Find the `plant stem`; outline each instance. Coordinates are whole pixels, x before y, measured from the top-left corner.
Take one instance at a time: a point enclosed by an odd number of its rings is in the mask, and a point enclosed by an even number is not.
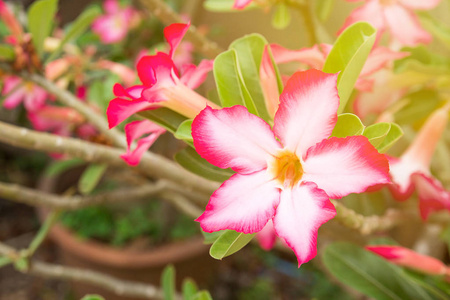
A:
[[[29,149],[57,153],[66,154],[73,157],[80,158],[88,162],[106,163],[112,165],[122,167],[130,167],[119,157],[122,153],[121,150],[73,138],[62,137],[47,133],[44,133],[0,122],[0,140],[14,146]],[[193,191],[210,195],[215,190],[220,186],[220,184],[195,175],[181,168],[174,162],[162,156],[147,151],[145,159],[135,168],[147,176],[155,178],[163,178],[174,182],[182,186],[188,191]]]
[[[152,13],[165,25],[169,25],[173,23],[183,23],[185,22],[180,15],[176,13],[173,9],[161,0],[140,0],[140,3]],[[211,41],[203,35],[199,33],[196,29],[192,24],[186,34],[185,38],[191,42],[199,52],[200,52],[206,57],[210,58],[214,58],[223,51],[216,43]]]
[[[289,6],[297,10],[301,15],[306,29],[305,32],[307,32],[308,36],[308,44],[310,47],[318,43],[318,41],[316,33],[314,21],[312,16],[310,7],[309,2],[311,1],[303,1],[299,2],[298,0],[287,0],[286,2],[288,6]]]
[[[46,238],[51,228],[55,222],[56,222],[60,215],[60,211],[54,210],[49,213],[44,222],[41,226],[39,230],[31,242],[27,250],[29,257],[31,257]]]

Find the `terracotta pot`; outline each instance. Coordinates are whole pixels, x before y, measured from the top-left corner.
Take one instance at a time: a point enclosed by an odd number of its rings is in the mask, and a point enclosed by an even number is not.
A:
[[[62,264],[102,272],[122,279],[150,283],[160,287],[160,277],[163,269],[169,264],[173,264],[176,270],[177,284],[179,289],[183,279],[187,277],[193,278],[200,287],[205,287],[213,276],[218,262],[209,256],[209,246],[203,244],[203,237],[199,236],[187,240],[171,243],[146,250],[120,249],[95,241],[82,239],[61,224],[55,224],[48,235],[57,246],[60,258]],[[84,168],[76,168],[55,179],[49,178],[42,178],[39,187],[47,192],[60,193],[76,182]],[[138,299],[119,296],[105,290],[91,285],[74,282],[72,284],[75,295],[78,299],[87,294],[99,294],[110,300]],[[40,210],[39,215],[43,218],[44,213]]]
[[[193,278],[200,286],[204,286],[213,275],[216,263],[208,254],[208,246],[204,245],[202,236],[183,241],[168,244],[143,252],[138,252],[131,250],[119,250],[94,241],[80,239],[67,229],[57,224],[51,229],[50,236],[60,250],[60,258],[63,264],[103,272],[122,279],[150,283],[159,286],[161,273],[165,266],[170,263],[174,265],[176,270],[178,288],[182,279],[188,277]],[[97,293],[109,300],[136,299],[118,296],[97,287],[73,282],[74,294],[78,298],[90,293]]]

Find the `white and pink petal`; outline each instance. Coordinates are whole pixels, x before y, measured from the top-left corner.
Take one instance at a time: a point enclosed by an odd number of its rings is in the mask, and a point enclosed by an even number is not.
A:
[[[330,136],[337,120],[337,110],[339,106],[339,98],[337,88],[337,78],[338,74],[328,74],[318,70],[312,69],[305,71],[295,73],[288,81],[280,97],[280,103],[274,119],[274,125],[273,130],[285,148],[297,154],[298,157],[303,157],[306,153],[307,149],[326,138]]]
[[[313,183],[309,182],[304,182],[293,189],[286,189],[281,192],[280,203],[277,208],[275,216],[273,220],[275,230],[278,236],[285,240],[288,246],[293,249],[298,261],[299,266],[315,257],[317,253],[317,233],[320,226],[331,219],[336,215],[336,211],[327,194]]]
[[[199,154],[209,162],[221,168],[231,168],[237,172],[247,174],[267,168],[267,163],[268,159],[275,155],[277,150],[281,148],[268,124],[258,117],[248,112],[247,108],[237,105],[232,107],[217,110],[207,107],[199,113],[194,120],[192,126],[192,134],[195,148]]]
[[[416,188],[418,194],[419,200],[419,206],[420,214],[423,220],[427,220],[430,214],[434,212],[443,210],[450,211],[450,193],[444,189],[442,185],[437,179],[425,174],[421,173],[416,173],[412,175],[412,181]]]
[[[332,137],[317,144],[309,149],[303,163],[304,174],[302,180],[316,183],[319,188],[323,190],[332,198],[340,198],[351,193],[360,193],[366,191],[369,187],[381,184],[386,184],[390,183],[389,176],[389,166],[388,161],[384,155],[379,153],[370,143],[366,137],[362,136],[349,136],[351,137],[341,138]]]
[[[214,192],[204,212],[196,221],[200,222],[201,228],[207,232],[211,232],[228,229],[246,233],[253,233],[261,231],[267,223],[274,215],[280,200],[280,192],[266,171],[262,170],[248,175],[235,174],[229,179],[223,183],[219,189]]]

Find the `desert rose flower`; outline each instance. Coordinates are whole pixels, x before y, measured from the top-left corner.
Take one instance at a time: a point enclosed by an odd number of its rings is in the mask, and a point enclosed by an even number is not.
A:
[[[99,35],[102,42],[106,44],[110,44],[118,42],[125,38],[130,28],[132,21],[133,16],[135,12],[131,7],[121,8],[117,0],[105,0],[103,4],[105,15],[100,16],[93,22],[92,26],[92,30]]]
[[[414,13],[414,10],[429,10],[435,8],[442,0],[364,0],[365,4],[354,10],[346,20],[339,32],[341,32],[350,25],[359,21],[366,21],[376,28],[379,36],[385,31],[389,31],[394,39],[396,39],[401,45],[410,46],[415,46],[422,43],[429,43],[432,39],[431,35],[423,29],[417,17]],[[349,2],[358,2],[361,0],[346,0]]]
[[[16,107],[22,102],[27,110],[28,111],[33,111],[43,106],[48,96],[47,92],[43,89],[35,84],[31,82],[26,82],[19,77],[11,76],[7,76],[4,80],[4,84],[2,92],[2,95],[6,97],[3,103],[3,106],[8,109],[12,109]]]
[[[198,66],[192,65],[186,66],[184,74],[180,77],[172,58],[175,51],[190,24],[173,24],[165,28],[164,34],[170,46],[169,54],[159,52],[155,55],[142,57],[137,65],[138,75],[143,85],[133,86],[129,88],[125,88],[117,84],[114,88],[114,92],[117,97],[110,102],[107,110],[107,114],[110,128],[115,126],[138,111],[153,109],[160,107],[166,107],[189,118],[193,118],[206,106],[219,107],[194,91],[205,79],[208,73],[212,68],[213,61],[207,60],[203,60]]]
[[[432,257],[420,254],[409,249],[400,246],[386,245],[378,245],[376,246],[367,246],[366,249],[379,255],[391,262],[397,265],[405,267],[419,271],[426,274],[435,275],[450,275],[450,270],[444,263],[437,259]]]
[[[197,219],[204,231],[208,232],[229,229],[245,233],[260,232],[271,219],[275,231],[296,254],[299,266],[316,256],[316,241],[318,228],[324,223],[333,218],[337,212],[328,198],[339,198],[349,194],[363,192],[370,186],[389,183],[388,171],[389,167],[386,158],[375,149],[364,136],[354,136],[343,138],[329,138],[336,123],[339,100],[336,86],[337,74],[327,74],[317,70],[294,73],[280,97],[280,105],[275,115],[273,128],[259,117],[249,113],[245,107],[239,105],[217,110],[207,107],[193,120],[192,133],[195,148],[200,155],[211,163],[221,168],[230,168],[237,172],[213,193],[204,213]]]
[[[448,118],[449,104],[437,110],[430,116],[406,151],[398,158],[389,157],[390,167],[390,173],[393,185],[388,185],[392,193],[397,200],[403,201],[409,198],[414,191],[415,187],[418,188],[418,192],[420,202],[419,206],[422,218],[426,220],[429,214],[434,211],[442,209],[448,209],[449,205],[449,198],[439,181],[432,176],[429,168],[431,160],[437,144],[446,126]]]

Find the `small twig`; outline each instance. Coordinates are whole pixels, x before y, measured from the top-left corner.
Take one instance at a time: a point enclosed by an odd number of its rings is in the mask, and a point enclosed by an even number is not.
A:
[[[405,222],[410,216],[404,213],[394,209],[389,209],[384,215],[380,216],[375,215],[371,216],[364,216],[355,212],[355,211],[346,207],[338,201],[332,200],[337,212],[335,219],[347,227],[357,230],[363,235],[368,235],[375,232],[385,231],[390,229],[396,226],[401,223]]]
[[[184,23],[185,21],[169,6],[161,0],[140,0],[140,3],[149,11],[158,18],[161,22],[167,26],[173,23]],[[201,34],[196,30],[195,26],[191,25],[185,37],[188,40],[193,44],[196,49],[204,55],[209,58],[214,58],[223,51],[216,43],[211,41]]]
[[[32,130],[0,122],[0,140],[11,145],[33,150],[65,154],[91,162],[105,163],[116,166],[123,167],[130,167],[119,157],[122,152],[121,150],[73,138],[56,136],[52,134],[39,132]],[[147,151],[145,158],[136,168],[147,176],[166,179],[185,187],[186,191],[194,191],[210,195],[220,184],[195,175],[181,168],[174,162],[162,156]]]
[[[318,43],[318,39],[317,39],[314,21],[310,10],[309,1],[304,1],[300,2],[297,0],[288,0],[287,5],[297,10],[302,16],[305,27],[306,28],[305,32],[307,32],[308,36],[308,42],[309,46],[312,46]]]
[[[166,186],[164,182],[158,182],[154,184],[148,184],[137,187],[114,190],[116,191],[102,193],[94,196],[62,196],[49,193],[28,188],[15,184],[1,183],[0,181],[0,196],[9,200],[27,204],[33,206],[44,207],[53,209],[68,210],[72,210],[93,205],[108,203],[114,203],[122,201],[130,201],[142,199],[155,195],[163,190]]]
[[[197,218],[201,215],[203,211],[196,206],[189,202],[187,198],[177,193],[171,192],[164,192],[160,194],[162,198],[169,202],[177,208],[193,218]]]

